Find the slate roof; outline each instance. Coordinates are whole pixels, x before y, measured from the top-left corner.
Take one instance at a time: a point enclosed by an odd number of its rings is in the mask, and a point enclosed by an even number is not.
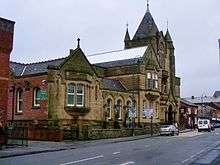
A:
[[[104,78],[103,80],[102,78],[102,85],[103,89],[105,89],[117,91],[122,91],[127,90],[125,88],[119,80],[112,79],[108,79]]]
[[[166,41],[171,42],[172,42],[172,39],[168,29],[167,30],[165,37]]]
[[[185,104],[196,107],[199,107],[197,105],[191,102],[184,99],[179,100]]]
[[[130,65],[137,64],[138,62],[139,60],[140,62],[140,58],[135,58],[131,59],[122,60],[107,62],[94,64],[97,66],[108,68],[113,67],[121,66]]]
[[[157,25],[156,25],[152,16],[150,12],[148,11],[147,11],[144,16],[133,38],[134,39],[141,39],[146,38],[150,36],[155,36],[158,31]]]
[[[133,48],[129,49],[126,49],[114,51],[100,53],[89,55],[87,57],[90,63],[93,64],[97,64],[111,62],[115,63],[115,61],[121,61],[125,60],[124,64],[126,62],[128,62],[129,65],[130,59],[138,58],[142,57],[147,50],[148,48],[148,46],[144,46],[142,47]]]
[[[10,67],[13,72],[14,72],[15,76],[23,76],[35,74],[46,73],[47,71],[47,67],[50,65],[54,65],[56,66],[62,63],[65,59],[66,58],[62,58],[60,59],[59,59],[47,61],[37,63],[25,64],[18,63],[14,62],[10,62]]]
[[[220,97],[207,97],[207,96],[202,98],[200,97],[194,97],[193,99],[191,98],[183,98],[186,100],[195,104],[210,103],[220,103]]]
[[[98,66],[106,68],[120,66],[128,65],[137,64],[139,59],[143,56],[146,51],[148,47],[146,45],[145,47],[141,47],[137,48],[122,50],[107,52],[96,54],[91,55],[87,57],[90,63],[95,65]],[[51,65],[57,66],[61,64],[68,57],[64,58],[63,58],[52,60],[42,62],[26,64],[18,63],[14,62],[10,62],[10,67],[13,72],[14,72],[15,76],[25,76],[35,74],[47,73],[47,68],[50,64]],[[138,58],[133,58],[136,57]]]
[[[212,96],[215,97],[220,97],[220,91],[215,91],[214,95]]]

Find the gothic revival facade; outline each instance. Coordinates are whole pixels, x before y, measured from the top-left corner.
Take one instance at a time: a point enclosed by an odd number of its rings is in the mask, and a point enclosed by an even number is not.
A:
[[[180,78],[176,77],[175,70],[175,59],[173,42],[167,29],[166,36],[158,28],[148,8],[136,32],[132,40],[127,29],[124,41],[126,47],[122,50],[114,51],[90,55],[85,55],[83,51],[80,47],[80,40],[78,40],[78,47],[74,50],[71,49],[68,57],[39,63],[25,64],[11,62],[11,68],[15,75],[11,85],[15,86],[15,92],[10,91],[9,110],[8,119],[27,121],[36,120],[50,120],[58,121],[61,127],[69,126],[72,124],[84,124],[96,127],[101,127],[105,122],[105,127],[112,128],[116,126],[121,127],[129,127],[132,119],[137,127],[147,125],[150,121],[149,115],[152,115],[153,123],[178,122],[178,109],[180,93]]]

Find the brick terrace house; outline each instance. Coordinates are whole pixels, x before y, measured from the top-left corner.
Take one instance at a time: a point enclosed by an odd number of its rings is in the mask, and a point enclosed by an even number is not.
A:
[[[13,43],[14,27],[15,22],[9,20],[3,19],[5,18],[0,18],[0,122],[4,124],[6,120],[7,116],[6,114],[7,112],[8,93],[9,75],[10,71],[9,62],[11,52],[13,47]]]
[[[16,89],[10,91],[10,98],[8,104],[8,120],[13,120],[19,122],[39,122],[48,120],[57,121],[61,127],[67,127],[73,124],[88,125],[100,128],[105,122],[108,128],[113,128],[116,120],[121,127],[129,126],[132,116],[135,117],[135,121],[136,125],[141,126],[147,125],[150,121],[146,116],[148,111],[153,109],[153,123],[178,122],[180,89],[180,78],[176,77],[175,67],[174,45],[168,29],[165,35],[160,31],[155,23],[148,6],[147,10],[132,40],[127,29],[124,41],[126,47],[122,50],[114,51],[89,55],[85,55],[83,51],[80,47],[80,39],[76,49],[71,49],[68,56],[64,58],[36,63],[27,64],[10,62],[11,70],[14,74],[10,84],[11,89]]]
[[[190,102],[200,106],[201,108],[201,112],[199,113],[199,117],[205,117],[216,118],[220,118],[220,96],[217,95],[217,92],[215,92],[215,94],[213,96],[197,97],[186,98],[184,99]]]

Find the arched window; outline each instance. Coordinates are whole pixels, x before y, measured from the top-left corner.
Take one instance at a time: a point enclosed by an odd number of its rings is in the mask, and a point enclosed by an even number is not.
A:
[[[22,89],[18,89],[17,92],[17,111],[18,113],[22,113],[23,111],[23,93]]]
[[[84,86],[82,85],[77,85],[76,93],[77,97],[76,104],[77,106],[82,107],[84,106]]]
[[[109,99],[107,101],[107,108],[106,106],[107,114],[107,118],[110,119],[112,118],[112,101],[113,100]]]
[[[121,119],[121,115],[122,111],[121,112],[122,108],[122,102],[119,98],[119,100],[117,100],[117,102],[115,110],[115,116],[117,119]]]
[[[40,105],[40,98],[41,92],[39,88],[35,88],[34,91],[34,105],[35,107],[39,107]]]
[[[128,112],[126,112],[128,115],[128,117],[131,117],[131,101],[128,100],[126,104],[126,111]]]
[[[76,105],[74,104],[75,100],[75,96],[74,98],[75,92],[75,85],[73,83],[69,83],[67,87],[67,104],[68,106],[72,106]]]

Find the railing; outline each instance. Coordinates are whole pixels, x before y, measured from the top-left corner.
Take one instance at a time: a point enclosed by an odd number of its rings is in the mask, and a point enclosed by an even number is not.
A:
[[[14,145],[24,146],[28,146],[28,128],[26,127],[17,127],[9,126],[11,127],[6,127],[5,131],[6,143],[7,146]]]

